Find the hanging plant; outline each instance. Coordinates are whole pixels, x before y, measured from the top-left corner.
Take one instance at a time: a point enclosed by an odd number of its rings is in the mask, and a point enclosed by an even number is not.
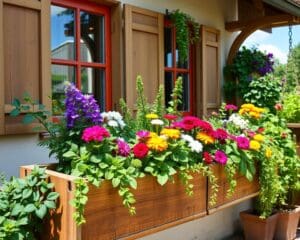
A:
[[[177,10],[172,11],[169,15],[170,20],[171,20],[174,25],[176,32],[176,44],[178,49],[179,55],[179,60],[181,63],[186,61],[188,59],[189,45],[192,44],[196,43],[200,38],[200,25],[189,15],[185,13],[184,13],[177,9]]]

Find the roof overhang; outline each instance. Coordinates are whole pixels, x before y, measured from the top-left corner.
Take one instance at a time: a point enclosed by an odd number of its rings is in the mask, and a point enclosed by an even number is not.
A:
[[[300,0],[264,0],[262,1],[272,6],[285,12],[295,16],[300,17]]]

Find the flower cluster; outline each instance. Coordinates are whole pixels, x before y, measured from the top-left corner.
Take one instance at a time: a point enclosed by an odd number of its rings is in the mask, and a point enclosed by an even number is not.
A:
[[[101,113],[101,117],[103,118],[103,122],[106,123],[107,123],[108,126],[112,127],[116,128],[114,127],[124,128],[126,124],[125,123],[123,119],[123,118],[119,112],[113,111],[108,111],[110,112],[105,112]]]
[[[85,122],[96,125],[102,123],[102,118],[100,114],[100,110],[99,106],[93,96],[89,95],[85,95],[72,84],[68,84],[65,91],[66,95],[65,102],[66,111],[65,112],[65,117],[67,122],[67,126],[70,128],[74,127],[77,121],[85,123]]]
[[[248,114],[252,117],[256,118],[257,119],[261,117],[261,115],[265,110],[264,108],[260,108],[255,106],[252,104],[246,103],[248,104],[243,104],[240,109],[239,112],[240,115],[247,114]]]
[[[106,138],[110,137],[110,133],[104,127],[98,126],[91,126],[93,127],[89,127],[83,130],[82,136],[82,140],[88,143],[89,142],[96,141],[94,142],[99,142],[103,141],[104,138]]]

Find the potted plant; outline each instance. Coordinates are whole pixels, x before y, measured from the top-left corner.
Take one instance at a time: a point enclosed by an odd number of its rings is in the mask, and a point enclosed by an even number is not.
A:
[[[41,227],[43,219],[45,219],[50,211],[56,208],[56,200],[59,194],[53,191],[53,183],[48,183],[45,169],[35,167],[30,174],[28,174],[24,179],[14,178],[7,182],[4,178],[0,179],[0,239],[26,239],[30,240],[39,239],[44,229]]]

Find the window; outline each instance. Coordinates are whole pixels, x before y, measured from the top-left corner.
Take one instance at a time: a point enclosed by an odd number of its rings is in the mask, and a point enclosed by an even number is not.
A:
[[[75,83],[77,87],[87,94],[93,94],[103,110],[111,108],[111,93],[110,38],[110,12],[107,7],[83,1],[59,0],[53,0],[51,8],[51,61],[53,110],[54,114],[59,113],[57,110],[59,105],[63,104],[64,92],[64,82],[67,81]]]
[[[181,61],[180,57],[176,48],[176,33],[175,28],[171,25],[169,21],[165,21],[164,38],[164,44],[165,48],[164,57],[165,65],[164,69],[165,73],[165,104],[167,105],[171,98],[171,93],[175,82],[178,77],[181,76],[183,81],[183,102],[180,108],[184,115],[190,115],[194,113],[194,91],[193,93],[194,85],[193,65],[194,59],[194,47],[190,45],[189,55],[187,61]]]

